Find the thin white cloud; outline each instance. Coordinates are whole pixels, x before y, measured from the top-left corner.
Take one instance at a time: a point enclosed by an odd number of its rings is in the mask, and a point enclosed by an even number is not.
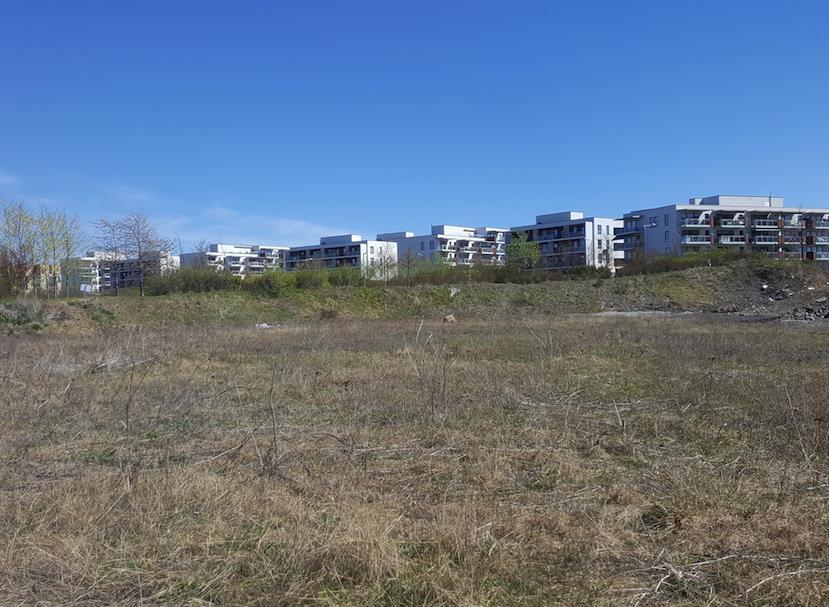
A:
[[[290,218],[242,213],[231,208],[214,206],[207,208],[192,215],[177,214],[158,218],[158,227],[163,233],[179,238],[185,251],[194,244],[204,239],[210,242],[219,242],[241,244],[264,244],[288,246],[316,243],[321,236],[350,233],[348,229]]]
[[[109,188],[109,194],[121,201],[127,203],[146,203],[156,200],[156,196],[150,192],[124,184],[119,183]]]
[[[20,178],[18,176],[3,170],[4,169],[0,169],[0,186],[9,186],[17,184],[20,182]]]

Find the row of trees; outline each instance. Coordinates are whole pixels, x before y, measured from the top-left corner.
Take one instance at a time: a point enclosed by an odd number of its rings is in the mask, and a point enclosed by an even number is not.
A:
[[[161,256],[172,249],[173,242],[159,236],[156,228],[145,214],[129,213],[114,219],[101,219],[93,223],[94,230],[91,236],[85,233],[77,216],[45,206],[35,210],[21,202],[0,199],[0,296],[31,291],[55,298],[61,294],[68,295],[72,276],[81,270],[77,256],[87,248],[95,249],[103,263],[130,259],[132,268],[138,275],[139,288],[143,296],[145,277],[158,267]],[[117,289],[117,280],[112,284]]]
[[[45,206],[34,212],[22,203],[0,200],[0,293],[25,292],[31,285],[35,288],[45,288],[47,295],[57,297],[60,272],[63,262],[72,257],[83,241],[83,234],[77,217]]]

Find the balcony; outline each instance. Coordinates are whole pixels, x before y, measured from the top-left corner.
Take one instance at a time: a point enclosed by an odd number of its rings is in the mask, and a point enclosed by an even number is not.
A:
[[[818,220],[820,221],[816,221],[814,225],[815,229],[829,229],[829,221],[823,220]]]
[[[741,220],[722,220],[719,225],[719,226],[727,228],[745,228],[745,221]]]
[[[710,237],[706,236],[684,236],[681,240],[681,244],[700,245],[707,245],[711,243]]]
[[[746,240],[744,236],[723,236],[719,238],[719,244],[727,244],[736,245],[745,244]]]
[[[779,223],[777,220],[759,219],[752,222],[752,227],[756,229],[779,229]]]
[[[681,227],[709,227],[711,222],[707,219],[684,219],[681,223]]]
[[[777,245],[779,241],[777,237],[760,236],[753,239],[753,243],[761,245]]]

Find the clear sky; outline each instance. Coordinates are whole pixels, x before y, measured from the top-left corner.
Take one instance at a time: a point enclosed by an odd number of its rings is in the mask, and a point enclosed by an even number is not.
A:
[[[143,210],[187,247],[198,240],[303,244],[329,233],[413,230],[423,234],[432,223],[509,226],[531,223],[536,214],[571,209],[615,217],[630,209],[711,194],[777,194],[791,202],[829,207],[829,2],[703,1],[452,1],[168,1],[0,0],[0,195],[62,207],[88,219],[129,210]]]

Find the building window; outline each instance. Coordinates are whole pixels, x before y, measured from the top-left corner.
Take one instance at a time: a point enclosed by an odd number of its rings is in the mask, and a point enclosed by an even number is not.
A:
[[[664,233],[665,243],[669,243],[670,241],[670,233],[667,229]]]
[[[670,218],[669,214],[665,214],[664,217],[664,226],[669,228]]]
[[[421,241],[420,244],[420,250],[423,251],[425,250],[425,241]]]
[[[370,246],[369,249],[370,254],[374,254],[374,246]]]
[[[649,221],[650,225],[654,227],[658,226],[658,216],[651,216]]]
[[[598,224],[600,225],[597,225],[597,234],[600,235],[602,234],[602,225]]]
[[[434,250],[435,248],[435,242],[434,240],[430,240],[430,250]]]

